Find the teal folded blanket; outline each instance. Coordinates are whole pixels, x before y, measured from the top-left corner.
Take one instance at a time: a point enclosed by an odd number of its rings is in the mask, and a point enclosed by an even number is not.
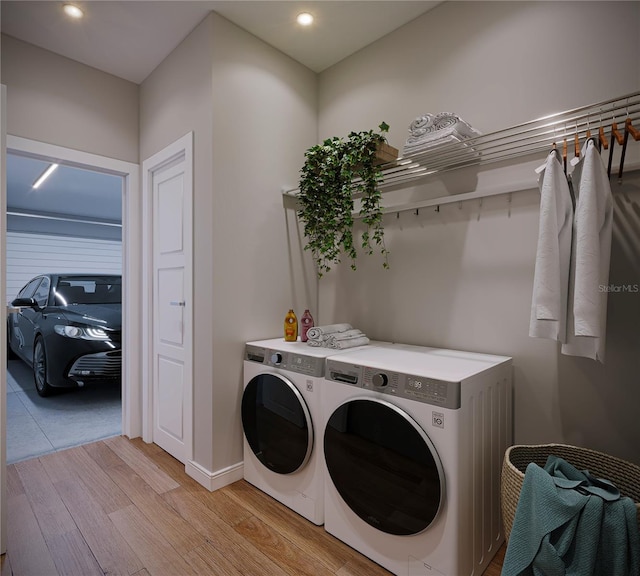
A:
[[[636,515],[636,506],[630,498],[622,497],[613,483],[605,479],[595,478],[586,470],[580,471],[561,458],[549,455],[544,469],[532,462],[527,466],[502,569],[502,576],[640,576],[640,535]]]

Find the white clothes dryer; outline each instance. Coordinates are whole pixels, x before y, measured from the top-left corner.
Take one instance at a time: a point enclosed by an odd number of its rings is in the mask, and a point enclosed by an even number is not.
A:
[[[512,441],[512,360],[507,357],[394,344],[355,350],[327,360],[323,398],[325,486],[325,530],[398,576],[430,575],[463,576],[481,575],[504,540],[500,512],[500,477],[503,454]]]
[[[324,383],[325,358],[331,355],[341,354],[341,351],[311,346],[301,342],[286,342],[283,338],[246,342],[244,364],[244,384],[241,413],[244,436],[244,479],[318,526],[324,522],[324,476],[322,464],[322,448],[315,445],[321,437],[321,389]]]

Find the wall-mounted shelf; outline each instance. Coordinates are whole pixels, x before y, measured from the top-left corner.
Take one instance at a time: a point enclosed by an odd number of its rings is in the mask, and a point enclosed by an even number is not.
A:
[[[625,132],[625,122],[631,122],[630,131],[640,131],[640,92],[635,92],[624,96],[550,115],[508,128],[466,139],[462,142],[444,143],[419,154],[403,157],[381,166],[383,179],[379,186],[382,192],[390,191],[417,185],[428,177],[453,170],[510,160],[550,150],[553,144],[566,156],[572,157],[577,155],[586,138],[603,136],[610,152],[602,150],[603,158],[611,152],[611,148],[621,147],[624,137],[633,142],[633,137]],[[413,203],[386,207],[384,212],[395,212],[501,194],[518,191],[517,184],[512,183],[503,189],[452,195]],[[296,189],[283,192],[286,196],[296,196]]]

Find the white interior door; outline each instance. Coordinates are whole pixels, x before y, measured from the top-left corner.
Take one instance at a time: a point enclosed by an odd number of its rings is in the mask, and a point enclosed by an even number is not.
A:
[[[151,284],[147,293],[151,295],[152,313],[150,320],[151,355],[147,404],[150,414],[151,440],[183,463],[192,458],[192,415],[193,411],[192,352],[192,166],[190,149],[185,150],[186,142],[179,141],[145,162],[144,173],[149,181],[145,189],[149,194],[151,239],[150,260]]]

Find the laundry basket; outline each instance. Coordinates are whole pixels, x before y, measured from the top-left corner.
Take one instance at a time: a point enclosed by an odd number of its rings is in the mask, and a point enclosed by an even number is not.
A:
[[[526,470],[528,464],[533,462],[541,467],[545,465],[549,455],[554,455],[562,458],[579,470],[588,470],[593,476],[610,480],[616,485],[622,495],[631,498],[635,503],[638,522],[640,528],[640,467],[624,460],[603,453],[588,449],[564,444],[547,444],[545,445],[514,445],[507,449],[504,458],[501,479],[501,505],[505,535],[508,540],[512,528],[516,509]]]

